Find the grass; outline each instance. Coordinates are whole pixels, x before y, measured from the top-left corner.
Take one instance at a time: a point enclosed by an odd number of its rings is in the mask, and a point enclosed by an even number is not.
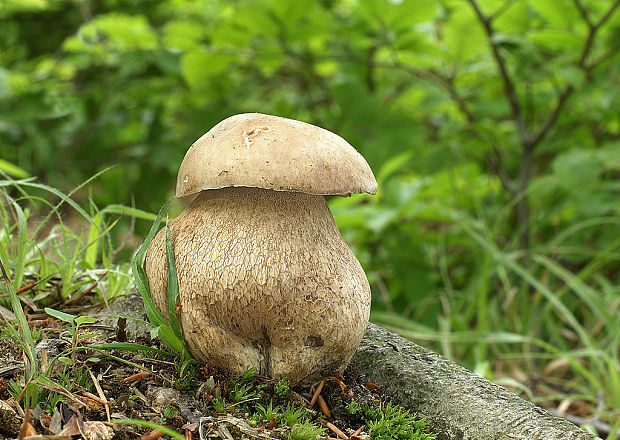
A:
[[[22,306],[22,300],[18,294],[18,289],[37,284],[41,291],[37,296],[25,301],[33,311],[46,312],[52,316],[69,323],[72,341],[70,351],[50,360],[51,364],[58,360],[75,363],[78,342],[89,335],[79,334],[80,325],[95,322],[94,318],[86,316],[75,316],[46,306],[65,306],[93,291],[97,293],[91,301],[108,303],[117,296],[126,294],[133,286],[129,263],[114,264],[111,230],[120,220],[125,213],[147,220],[155,218],[152,214],[133,208],[116,205],[100,210],[90,202],[91,209],[95,213],[92,217],[70,197],[101,174],[104,170],[66,194],[48,186],[35,182],[32,178],[14,181],[8,178],[0,181],[0,266],[3,280],[0,291],[0,305],[9,305],[16,318],[17,326],[9,325],[2,328],[19,342],[25,355],[25,368],[24,385],[12,384],[13,389],[21,388],[15,399],[29,409],[41,402],[54,397],[54,393],[43,396],[42,388],[65,389],[53,380],[49,367],[43,371],[35,352],[35,340]],[[78,233],[63,223],[63,205],[68,205],[80,220],[83,229]],[[110,348],[134,351],[139,349],[135,343]],[[25,283],[30,278],[44,282]],[[10,195],[9,190],[20,195],[16,197]],[[41,206],[50,210],[46,215]],[[59,199],[56,203],[49,202],[53,198]],[[111,347],[99,346],[100,350]],[[110,215],[119,216],[110,220]],[[57,283],[50,285],[52,278]]]

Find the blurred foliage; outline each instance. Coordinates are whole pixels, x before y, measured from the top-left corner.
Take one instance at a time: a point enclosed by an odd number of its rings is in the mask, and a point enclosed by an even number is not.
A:
[[[530,257],[540,253],[581,276],[580,281],[611,298],[608,307],[618,308],[620,225],[620,19],[619,1],[585,0],[158,0],[3,0],[0,11],[0,170],[22,178],[25,170],[46,183],[66,190],[108,165],[119,164],[93,184],[92,193],[97,205],[129,204],[133,194],[137,207],[155,212],[172,192],[178,167],[188,146],[219,120],[236,113],[256,111],[304,120],[341,134],[365,156],[379,180],[379,194],[330,200],[337,222],[369,275],[373,288],[374,312],[387,311],[418,322],[423,328],[460,331],[502,329],[545,337],[547,330],[530,312],[540,293],[511,273],[472,237],[472,229],[554,290],[567,287],[567,280]],[[581,320],[589,319],[576,300],[568,307]],[[450,354],[472,360],[465,345]]]

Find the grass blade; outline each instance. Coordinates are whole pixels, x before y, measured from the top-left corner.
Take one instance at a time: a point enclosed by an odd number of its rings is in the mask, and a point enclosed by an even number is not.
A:
[[[174,354],[167,351],[147,346],[141,344],[125,342],[110,342],[112,343],[98,344],[89,344],[87,347],[92,349],[104,351],[108,351],[119,350],[137,352],[145,352],[163,355],[166,356],[174,356]]]
[[[182,435],[175,431],[167,427],[151,422],[143,420],[133,419],[119,419],[112,422],[116,424],[121,424],[134,425],[149,428],[154,430],[158,430],[165,434],[178,440],[186,440],[184,435]]]
[[[167,222],[166,227],[166,257],[168,272],[168,308],[169,318],[174,332],[177,336],[182,338],[182,334],[176,314],[176,310],[178,294],[178,280],[174,253],[169,226]]]
[[[146,275],[142,267],[147,249],[158,230],[164,214],[168,209],[175,197],[171,197],[160,210],[143,244],[139,246],[131,261],[132,271],[135,279],[136,285],[144,301],[149,321],[155,327],[167,324],[166,320],[156,307],[151,297]]]
[[[25,373],[25,382],[28,383],[38,374],[38,367],[34,341],[25,315],[18,296],[5,270],[4,264],[0,260],[0,267],[4,281],[7,287],[13,311],[17,319],[19,332],[19,341],[25,354],[28,364]]]

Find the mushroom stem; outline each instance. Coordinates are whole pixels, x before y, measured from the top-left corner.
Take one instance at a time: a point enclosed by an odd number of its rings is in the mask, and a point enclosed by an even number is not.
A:
[[[199,360],[239,373],[251,365],[276,378],[286,377],[294,383],[343,370],[362,338],[370,310],[370,287],[361,266],[342,238],[323,196],[255,188],[238,187],[204,191],[170,225],[178,274],[180,311],[178,318],[191,352]],[[167,283],[164,234],[161,230],[148,249],[145,266],[153,298],[160,310],[166,311]]]

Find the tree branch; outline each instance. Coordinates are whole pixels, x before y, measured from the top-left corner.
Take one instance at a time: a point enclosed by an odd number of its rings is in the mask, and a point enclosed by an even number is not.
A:
[[[515,4],[517,0],[507,0],[507,1],[495,11],[488,17],[489,21],[492,22],[508,10],[511,6]]]
[[[584,20],[588,25],[592,29],[593,25],[587,12],[585,8],[581,2],[581,0],[573,0],[574,3],[580,14]]]
[[[533,151],[536,147],[549,131],[551,127],[555,124],[565,104],[573,91],[572,86],[568,86],[560,95],[557,102],[556,106],[550,116],[547,120],[534,135],[531,140],[528,146],[528,150]]]
[[[470,124],[476,121],[475,117],[468,107],[467,103],[459,94],[450,80],[443,77],[434,72],[404,65],[398,61],[393,61],[392,63],[378,62],[374,62],[374,67],[395,68],[404,71],[416,77],[430,81],[446,91],[450,97],[457,105],[459,109],[467,119]]]
[[[510,178],[506,173],[502,163],[501,156],[495,145],[493,145],[490,152],[487,157],[489,164],[490,169],[497,175],[504,188],[509,192],[512,197],[517,197],[518,195],[515,185]]]
[[[523,117],[521,108],[513,81],[507,68],[505,61],[500,52],[498,46],[494,40],[495,32],[491,24],[491,19],[485,16],[481,10],[476,0],[468,0],[479,19],[486,33],[488,42],[504,83],[504,89],[512,111],[512,116],[515,121],[519,135],[525,148],[530,142],[528,132]]]
[[[614,3],[606,13],[601,18],[598,23],[597,23],[593,26],[595,30],[597,30],[613,15],[615,11],[620,5],[620,0],[616,0]]]
[[[596,24],[593,25],[587,13],[580,0],[574,0],[575,4],[579,10],[582,16],[589,26],[589,32],[583,49],[578,62],[578,66],[587,73],[607,58],[600,59],[589,65],[586,65],[586,61],[593,47],[595,35],[600,28],[613,14],[620,4],[620,0],[617,0]],[[575,90],[570,84],[563,90],[558,99],[556,106],[547,120],[534,135],[530,141],[529,148],[532,150],[537,146],[557,120],[562,110],[568,99]]]

